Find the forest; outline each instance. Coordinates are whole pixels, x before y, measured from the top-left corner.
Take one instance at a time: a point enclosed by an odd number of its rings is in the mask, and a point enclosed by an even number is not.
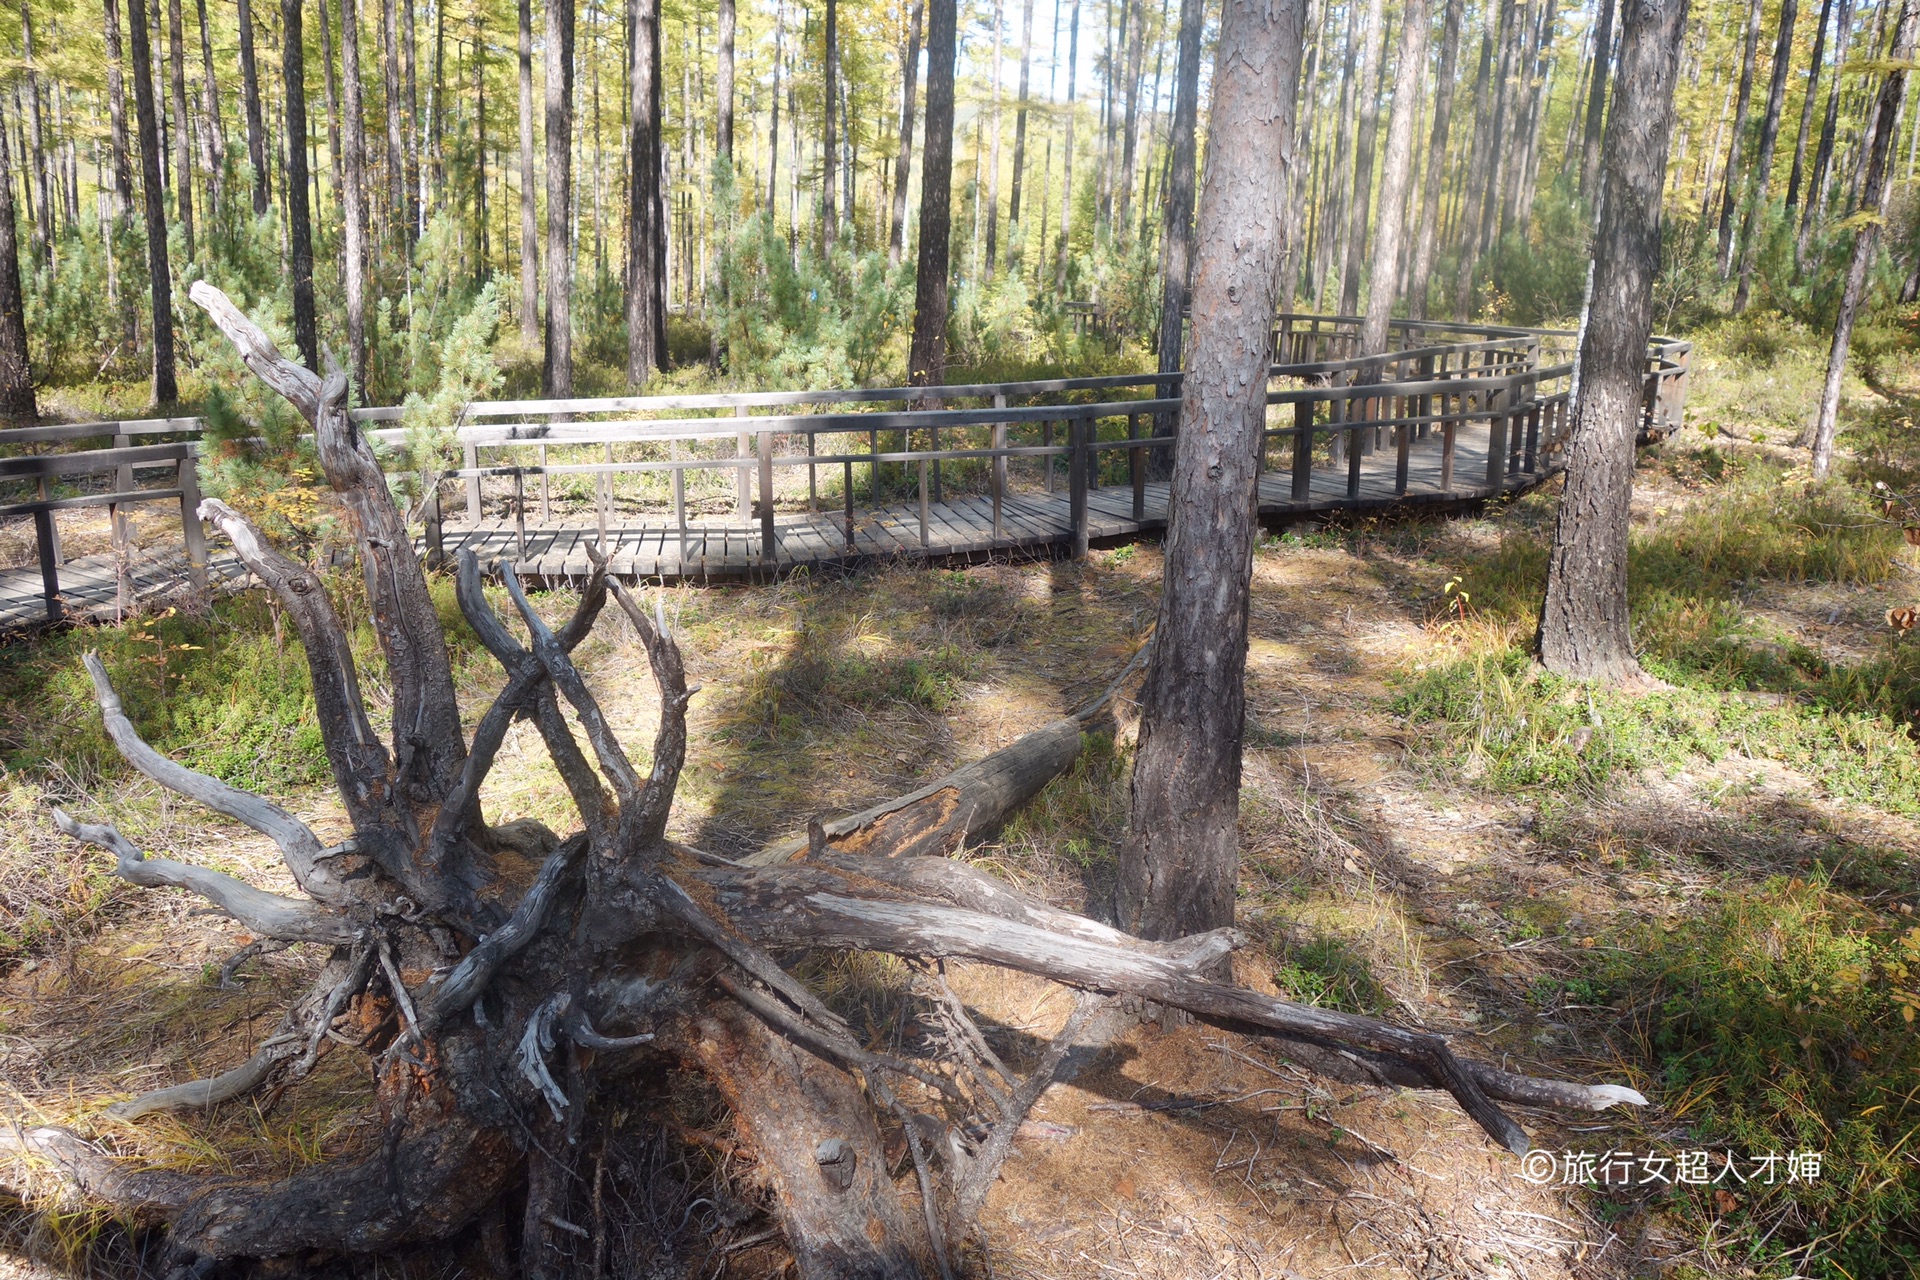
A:
[[[1920,0],[290,0],[15,0],[0,8],[0,1277],[553,1277],[1445,1277],[1892,1280],[1920,1260]]]

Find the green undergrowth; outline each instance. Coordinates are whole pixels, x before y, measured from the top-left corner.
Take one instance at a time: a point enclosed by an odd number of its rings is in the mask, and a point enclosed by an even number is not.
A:
[[[1666,1109],[1688,1125],[1687,1148],[1732,1152],[1746,1173],[1767,1153],[1819,1152],[1818,1177],[1789,1181],[1785,1160],[1743,1187],[1732,1183],[1733,1201],[1717,1201],[1710,1186],[1673,1187],[1667,1194],[1683,1217],[1733,1217],[1733,1249],[1751,1252],[1744,1261],[1783,1275],[1790,1246],[1806,1251],[1791,1269],[1850,1280],[1914,1275],[1920,1267],[1920,1178],[1915,1177],[1915,1146],[1920,1137],[1920,1046],[1914,1020],[1920,1001],[1920,930],[1910,918],[1866,910],[1815,874],[1720,891],[1690,920],[1637,922],[1619,937],[1595,978],[1620,1007],[1649,1009],[1644,1044]]]

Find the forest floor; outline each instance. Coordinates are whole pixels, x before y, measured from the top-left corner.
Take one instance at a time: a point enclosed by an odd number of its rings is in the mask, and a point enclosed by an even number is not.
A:
[[[1260,1042],[1194,1025],[1163,1028],[1118,1013],[1084,1040],[1027,1127],[985,1212],[986,1274],[1013,1277],[1588,1277],[1822,1274],[1897,1275],[1917,1233],[1912,1096],[1871,1094],[1867,1076],[1915,1079],[1904,947],[1920,969],[1920,930],[1910,929],[1920,862],[1920,754],[1905,731],[1920,686],[1883,614],[1915,596],[1913,554],[1857,488],[1835,499],[1863,521],[1808,518],[1804,482],[1749,447],[1692,432],[1644,456],[1634,499],[1643,644],[1672,693],[1595,699],[1538,677],[1518,658],[1554,494],[1463,519],[1299,529],[1261,541],[1254,567],[1242,827],[1239,980],[1286,996],[1441,1029],[1472,1054],[1517,1070],[1640,1087],[1653,1105],[1586,1116],[1517,1110],[1541,1153],[1525,1163],[1496,1148],[1444,1096],[1321,1081]],[[130,779],[103,751],[71,666],[82,642],[100,644],[189,761],[245,735],[202,706],[299,686],[299,662],[263,609],[232,607],[205,621],[182,615],[24,653],[0,680],[0,1079],[7,1110],[79,1124],[133,1158],[263,1176],[366,1147],[370,1088],[348,1053],[328,1054],[312,1081],[204,1116],[110,1122],[103,1105],[138,1090],[220,1070],[248,1054],[318,959],[293,950],[248,961],[233,992],[217,990],[218,967],[245,939],[177,895],[130,890],[50,829],[50,801],[116,820],[135,842],[285,887],[270,845]],[[911,788],[1080,704],[1126,663],[1155,618],[1161,555],[1143,544],[1068,563],[999,563],[946,572],[897,567],[755,588],[674,588],[665,601],[699,685],[674,834],[728,854]],[[1125,702],[1079,763],[970,857],[1065,906],[1105,914],[1136,726]],[[679,1183],[673,1259],[744,1280],[779,1272],[749,1185],[708,1174]],[[952,979],[1005,1057],[1026,1060],[1065,1020],[1069,993],[1035,979],[955,966]],[[133,1274],[129,1248],[100,1219],[16,1209],[0,1242],[0,1276],[36,1274],[26,1257],[105,1274]],[[330,839],[344,830],[298,722],[247,711],[271,729],[225,767],[274,792]],[[856,957],[809,975],[878,1045],[917,1035],[898,964]],[[640,652],[621,624],[604,625],[579,656],[624,741],[650,742],[653,710]],[[488,785],[489,814],[564,820],[557,784],[529,728],[517,726]],[[461,698],[482,706],[498,681],[486,662],[462,652]],[[1748,1061],[1715,1037],[1746,1018],[1772,1031]],[[1675,1161],[1710,1150],[1712,1181],[1675,1185]],[[486,1274],[455,1256],[402,1268],[420,1275]],[[1810,1179],[1801,1148],[1827,1157]]]

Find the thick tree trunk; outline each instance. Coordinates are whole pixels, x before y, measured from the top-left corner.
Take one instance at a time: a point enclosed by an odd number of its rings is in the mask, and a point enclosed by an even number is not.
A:
[[[1117,907],[1123,927],[1147,939],[1172,939],[1232,924],[1238,865],[1238,809],[1245,699],[1244,674],[1252,548],[1257,531],[1256,490],[1285,195],[1304,27],[1304,4],[1228,0],[1218,40],[1192,302],[1193,353],[1184,385],[1171,493],[1165,576],[1153,656],[1142,697],[1129,832],[1121,850]]]
[[[368,265],[367,163],[361,69],[358,0],[341,0],[341,45],[343,92],[343,173],[340,194],[343,229],[343,286],[351,366],[356,388],[363,399],[370,395],[366,325],[366,284]]]
[[[186,87],[183,17],[180,0],[167,0],[166,14],[168,29],[167,63],[170,87],[170,103],[174,121],[172,135],[176,217],[182,230],[185,254],[190,262],[197,257],[195,233],[191,143],[192,139]]]
[[[1741,186],[1745,176],[1741,161],[1762,19],[1763,0],[1752,0],[1741,56],[1741,67],[1726,163],[1723,175],[1723,187],[1718,218],[1718,263],[1722,279],[1730,274],[1733,263],[1735,212]]]
[[[909,382],[915,386],[940,385],[945,377],[949,282],[952,145],[957,27],[956,0],[929,0],[927,101],[914,322],[910,351]]]
[[[1619,0],[1598,0],[1599,19],[1594,41],[1593,68],[1586,107],[1579,191],[1590,201],[1597,200],[1606,104],[1607,81],[1611,69],[1614,13]]]
[[[129,51],[133,72],[137,127],[142,164],[142,182],[151,302],[151,391],[156,406],[170,405],[178,400],[171,301],[171,286],[158,119],[152,75],[153,56],[149,41],[147,15],[142,0],[131,0],[128,7],[129,27]]]
[[[1635,443],[1644,395],[1653,284],[1659,268],[1661,207],[1686,0],[1624,0],[1618,82],[1605,142],[1599,223],[1590,265],[1589,301],[1582,325],[1574,392],[1566,487],[1555,523],[1538,643],[1540,660],[1551,671],[1576,678],[1614,682],[1636,678],[1640,670],[1632,648],[1627,599],[1628,528]]]
[[[925,0],[914,0],[911,10],[909,38],[902,60],[902,90],[898,158],[896,162],[889,250],[889,264],[897,266],[904,251],[909,182],[912,166],[912,145],[917,89],[917,78]]]
[[[629,181],[627,291],[628,354],[627,371],[628,382],[638,388],[654,372],[665,367],[667,356],[665,301],[665,215],[661,179],[661,57],[658,0],[629,0],[629,114],[628,147]]]
[[[532,25],[531,0],[517,0],[518,30],[519,146],[518,154],[520,187],[520,331],[524,342],[530,346],[541,340],[539,302],[539,252],[535,184]]]
[[[545,130],[547,203],[546,249],[547,301],[542,389],[547,397],[563,399],[573,395],[573,366],[571,350],[571,288],[574,264],[571,249],[574,12],[572,0],[546,0],[547,24],[545,46]]]
[[[1828,27],[1834,0],[1822,0],[1807,75],[1807,82],[1784,207],[1788,224],[1792,225],[1794,211],[1798,208],[1813,117],[1817,104],[1821,65],[1823,61]]]
[[[1372,199],[1374,149],[1377,129],[1381,65],[1384,59],[1384,0],[1368,0],[1364,25],[1357,34],[1361,61],[1356,96],[1357,123],[1353,175],[1344,248],[1339,314],[1352,315],[1358,312],[1362,266],[1366,256]]]
[[[313,275],[314,268],[306,140],[308,133],[305,93],[302,0],[281,0],[283,40],[282,53],[286,137],[286,191],[289,213],[288,235],[295,344],[309,370],[321,372]],[[254,190],[257,211],[265,196],[264,167],[256,171]]]
[[[1408,278],[1408,316],[1414,319],[1426,319],[1434,254],[1446,182],[1446,160],[1450,134],[1461,17],[1464,0],[1445,0],[1441,51],[1432,128],[1418,228]]]
[[[733,160],[734,126],[736,12],[735,0],[719,0],[718,17],[718,41],[716,75],[717,118],[716,131],[716,154],[730,166]]]
[[[252,207],[256,218],[266,216],[271,202],[270,177],[266,152],[266,142],[254,40],[251,0],[238,0],[237,15],[240,63],[248,155],[252,173]]]
[[[1193,253],[1198,98],[1202,38],[1206,15],[1204,0],[1180,0],[1173,110],[1169,136],[1170,145],[1161,250],[1161,304],[1157,342],[1157,373],[1179,373],[1183,367],[1183,346]],[[1173,451],[1162,447],[1147,451],[1148,475],[1157,480],[1171,479],[1173,471]],[[1155,437],[1172,438],[1179,420],[1171,415],[1158,415],[1154,427]],[[1174,398],[1175,384],[1170,380],[1158,384],[1157,395],[1164,399]]]
[[[1750,193],[1747,198],[1739,236],[1740,272],[1733,309],[1736,315],[1743,312],[1748,304],[1756,249],[1755,238],[1763,229],[1768,206],[1769,183],[1791,59],[1798,0],[1782,0],[1779,13],[1779,27],[1769,88]]]
[[[1813,435],[1812,468],[1816,479],[1825,478],[1830,470],[1842,381],[1847,363],[1852,332],[1865,291],[1868,275],[1877,249],[1889,191],[1889,161],[1904,94],[1908,63],[1915,55],[1916,29],[1920,27],[1920,0],[1903,0],[1889,63],[1869,123],[1869,136],[1865,141],[1867,165],[1858,212],[1872,216],[1860,218],[1836,317],[1827,370]]]
[[[1401,37],[1380,187],[1378,229],[1374,239],[1367,305],[1359,335],[1358,354],[1365,356],[1385,353],[1406,222],[1405,215],[1410,184],[1415,126],[1420,113],[1422,85],[1426,72],[1426,50],[1429,21],[1427,0],[1404,0],[1401,19]],[[1378,369],[1373,369],[1367,381],[1378,381]]]
[[[26,334],[14,201],[14,177],[8,142],[4,108],[0,108],[0,416],[9,419],[11,424],[36,420],[38,415]]]

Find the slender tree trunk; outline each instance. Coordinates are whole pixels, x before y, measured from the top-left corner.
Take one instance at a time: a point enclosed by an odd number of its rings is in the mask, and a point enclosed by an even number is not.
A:
[[[385,131],[386,237],[395,248],[403,248],[408,238],[407,191],[399,37],[397,30],[397,0],[373,0],[379,4],[379,39],[381,59]]]
[[[1423,79],[1426,73],[1429,16],[1427,0],[1403,0],[1399,53],[1381,177],[1377,232],[1374,236],[1367,305],[1359,335],[1358,352],[1362,356],[1385,352],[1405,227],[1405,214],[1410,184],[1415,126],[1420,111]],[[1366,380],[1378,381],[1377,369]]]
[[[142,0],[131,0],[129,7],[129,53],[133,71],[137,127],[142,165],[142,180],[151,300],[152,397],[157,406],[171,405],[178,400],[164,190],[160,161],[161,150],[153,77],[153,53],[148,36],[148,18]]]
[[[112,266],[120,261],[119,233],[127,229],[133,208],[133,181],[122,66],[123,58],[122,38],[118,0],[103,0],[105,66],[109,115],[109,137],[113,171],[114,212],[111,229],[103,227]],[[136,347],[138,337],[137,308],[131,293],[122,287],[112,291],[121,316],[123,343],[130,351]]]
[[[424,132],[428,153],[428,176],[422,180],[431,184],[432,209],[437,213],[447,205],[446,175],[442,134],[445,128],[446,104],[444,72],[446,12],[446,0],[434,0],[434,38],[429,96]]]
[[[1487,154],[1492,140],[1491,75],[1495,6],[1489,4],[1474,87],[1474,130],[1456,224],[1456,239],[1459,255],[1453,311],[1456,319],[1464,321],[1471,315],[1474,275],[1479,250],[1477,228],[1476,202],[1482,195],[1487,171]]]
[[[1207,9],[1204,0],[1180,0],[1174,96],[1161,249],[1162,296],[1157,347],[1157,373],[1175,374],[1183,370],[1183,340],[1193,255],[1198,96],[1202,39]],[[1148,452],[1148,471],[1155,480],[1172,478],[1173,450],[1155,447]],[[1178,421],[1171,415],[1158,415],[1153,430],[1157,438],[1173,437]],[[1157,395],[1164,400],[1175,396],[1175,384],[1170,380],[1158,384]]]
[[[1749,110],[1759,34],[1761,27],[1763,0],[1752,0],[1745,39],[1742,48],[1742,59],[1726,165],[1723,174],[1723,188],[1719,213],[1718,259],[1720,273],[1723,279],[1731,273],[1733,261],[1735,210],[1744,176],[1741,160],[1745,131]]]
[[[404,58],[405,156],[404,176],[406,187],[404,205],[406,213],[405,243],[411,245],[421,229],[423,208],[421,124],[418,96],[416,6],[410,3],[404,9],[400,33]]]
[[[1339,308],[1341,315],[1352,315],[1358,312],[1362,266],[1367,250],[1381,67],[1384,57],[1384,0],[1368,0],[1365,23],[1359,35],[1361,64],[1356,99],[1357,124],[1353,182]]]
[[[1068,269],[1071,251],[1071,235],[1074,218],[1073,197],[1073,166],[1076,119],[1078,44],[1081,9],[1081,0],[1073,0],[1070,21],[1067,97],[1065,107],[1065,125],[1063,145],[1063,179],[1059,241],[1055,283],[1056,292],[1062,299],[1066,295]]]
[[[1793,224],[1793,215],[1799,203],[1812,121],[1816,109],[1821,65],[1824,57],[1828,26],[1834,0],[1822,0],[1809,65],[1801,115],[1784,207],[1789,225]]]
[[[38,413],[26,332],[14,202],[14,179],[6,134],[4,113],[0,113],[0,415],[14,423],[37,420]]]
[[[1751,188],[1743,216],[1739,239],[1740,270],[1733,310],[1738,315],[1748,306],[1756,246],[1756,233],[1763,230],[1768,200],[1770,172],[1774,156],[1791,59],[1797,0],[1781,0],[1778,37]]]
[[[474,101],[475,209],[476,236],[475,281],[482,282],[491,274],[490,255],[489,215],[487,195],[487,151],[485,73],[486,63],[485,10],[484,6],[475,6],[473,12],[473,60]]]
[[[823,168],[820,227],[819,234],[822,257],[830,256],[835,247],[837,238],[836,187],[836,164],[838,157],[836,130],[837,82],[839,55],[837,25],[837,0],[825,0],[824,35],[824,91],[822,99],[822,146]]]
[[[571,211],[573,98],[574,0],[547,0],[545,55],[545,125],[547,201],[546,253],[547,299],[543,376],[544,394],[551,398],[571,398],[573,383],[571,351],[571,289],[573,270],[569,217]]]
[[[1003,13],[1001,0],[993,0],[991,102],[988,126],[991,136],[986,187],[985,225],[985,249],[983,279],[990,282],[994,275],[998,243],[998,214],[1002,124],[1001,113],[1001,78]]]
[[[1890,157],[1905,89],[1907,65],[1915,55],[1916,28],[1920,26],[1920,0],[1903,0],[1889,61],[1869,123],[1869,136],[1865,141],[1867,165],[1858,212],[1875,216],[1858,219],[1848,270],[1840,300],[1826,374],[1813,435],[1812,468],[1815,479],[1825,478],[1830,471],[1842,382],[1848,358],[1851,336],[1879,240],[1890,185],[1887,181]]]
[[[22,157],[32,178],[33,237],[38,259],[47,263],[55,239],[53,206],[47,164],[50,151],[47,141],[42,112],[40,82],[35,60],[35,46],[31,8],[27,0],[22,0],[20,10],[27,107],[24,123],[30,127],[30,147]]]
[[[910,349],[909,382],[917,387],[944,383],[948,311],[952,148],[957,27],[956,0],[929,0],[927,102],[914,324]]]
[[[202,58],[201,127],[200,137],[202,166],[205,171],[208,191],[208,218],[213,218],[222,204],[225,151],[225,143],[220,117],[220,104],[211,46],[211,34],[208,26],[205,0],[195,0],[200,50]]]
[[[1597,0],[1599,16],[1594,45],[1593,69],[1586,108],[1579,191],[1590,201],[1597,200],[1601,147],[1604,130],[1607,83],[1611,64],[1614,15],[1618,0]]]
[[[320,0],[319,9],[321,21],[321,51],[325,67],[324,86],[329,154],[328,168],[331,185],[333,206],[337,215],[342,212],[344,180],[344,147],[341,128],[341,100],[335,57],[332,45],[330,9],[334,0]]]
[[[1021,211],[1026,151],[1034,0],[1024,0],[1021,42],[1021,59],[1009,204],[1009,237],[1011,254],[1024,255],[1024,237],[1021,231]]]
[[[1556,520],[1538,639],[1539,658],[1550,671],[1575,678],[1614,682],[1637,678],[1640,669],[1632,649],[1627,600],[1628,530],[1635,442],[1644,395],[1647,343],[1652,327],[1652,288],[1659,269],[1661,197],[1673,120],[1673,99],[1687,0],[1624,0],[1618,83],[1605,141],[1600,208],[1576,369],[1566,487]]]
[[[1840,102],[1844,88],[1841,71],[1846,61],[1852,17],[1852,0],[1838,0],[1839,8],[1835,29],[1834,73],[1831,78],[1822,128],[1809,178],[1795,246],[1796,267],[1802,270],[1815,223],[1826,203],[1825,183],[1833,154]]]
[[[348,340],[353,377],[363,399],[370,396],[366,326],[366,278],[368,263],[368,230],[365,121],[360,54],[360,26],[357,0],[341,0],[341,47],[343,91],[343,179],[340,194],[343,229],[343,286],[347,315]]]
[[[630,0],[628,166],[629,170],[628,249],[626,317],[628,324],[628,382],[637,388],[655,371],[665,367],[667,356],[665,294],[665,217],[661,178],[661,56],[659,0]]]
[[[518,26],[519,128],[521,333],[523,341],[530,345],[540,340],[541,330],[539,307],[539,257],[534,162],[534,116],[531,0],[517,0]]]
[[[285,100],[286,164],[285,180],[289,211],[288,233],[295,341],[302,360],[316,373],[322,372],[319,355],[313,273],[314,269],[306,142],[308,129],[305,95],[302,0],[281,0],[282,24],[282,65]],[[262,194],[260,184],[255,184],[256,198]]]
[[[251,0],[238,0],[238,25],[240,64],[249,162],[252,169],[252,205],[255,217],[265,217],[270,206],[271,195],[266,153],[266,143],[252,25]]]
[[[716,74],[717,115],[716,146],[718,155],[731,166],[733,158],[734,128],[736,8],[734,0],[719,0],[718,19],[718,48]]]
[[[191,131],[186,86],[183,18],[180,0],[167,0],[168,43],[167,60],[170,83],[171,107],[174,119],[173,142],[174,181],[176,196],[176,215],[182,230],[186,255],[190,261],[196,258],[192,180]]]
[[[1444,0],[1445,6],[1434,112],[1419,224],[1408,279],[1408,315],[1414,319],[1427,319],[1428,296],[1445,178],[1463,0]]]
[[[904,251],[908,188],[912,165],[912,143],[917,93],[917,78],[925,0],[914,0],[911,11],[908,43],[904,57],[898,158],[896,162],[889,254],[889,265],[897,265]]]
[[[1192,308],[1193,360],[1183,389],[1155,649],[1141,696],[1139,741],[1132,778],[1129,834],[1121,846],[1117,904],[1120,926],[1145,938],[1172,940],[1233,923],[1236,882],[1249,593],[1270,346],[1305,9],[1300,0],[1226,0],[1217,46]]]

